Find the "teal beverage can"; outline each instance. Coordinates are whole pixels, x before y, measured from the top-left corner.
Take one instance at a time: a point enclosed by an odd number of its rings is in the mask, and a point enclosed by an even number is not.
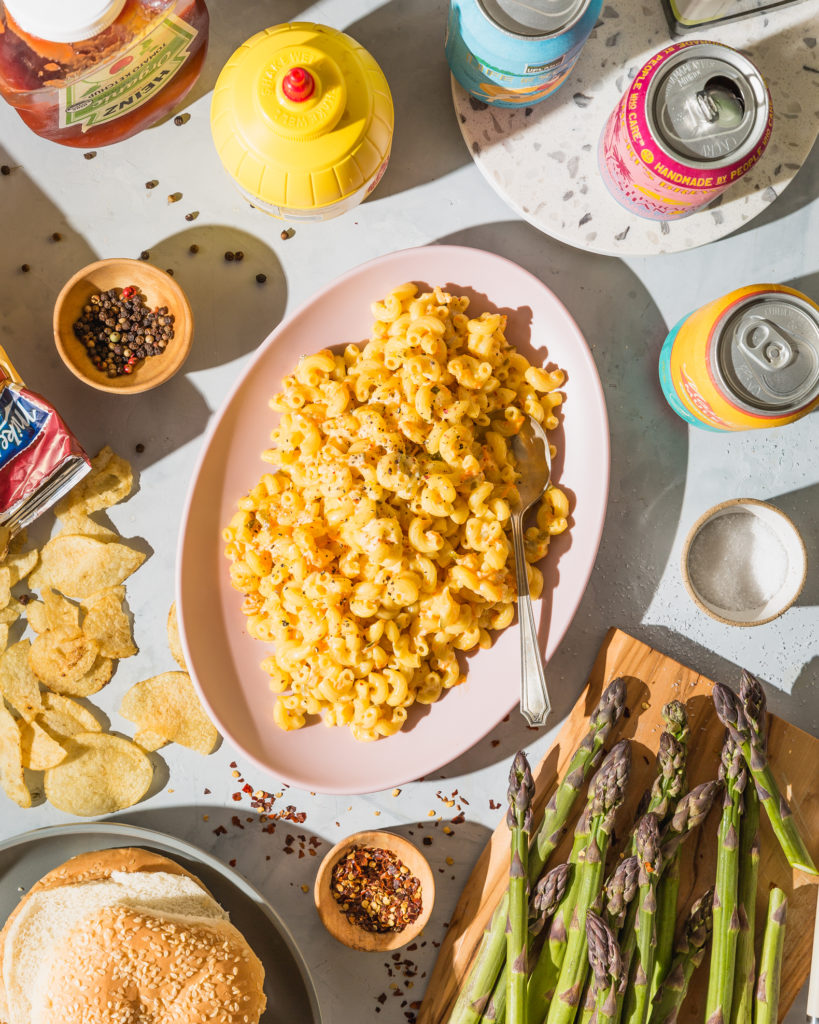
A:
[[[446,56],[454,77],[474,97],[488,104],[504,107],[526,107],[541,101],[556,91],[569,75],[600,14],[603,0],[451,0],[446,37]]]

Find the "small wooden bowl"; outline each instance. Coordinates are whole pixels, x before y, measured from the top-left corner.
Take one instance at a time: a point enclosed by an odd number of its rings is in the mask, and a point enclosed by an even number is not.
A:
[[[773,505],[756,499],[741,498],[724,501],[707,510],[691,527],[684,542],[681,560],[681,569],[684,585],[693,602],[710,617],[726,625],[748,627],[765,624],[780,616],[792,606],[802,592],[807,576],[807,553],[804,541],[790,518]],[[788,562],[786,573],[781,588],[765,602],[748,609],[728,609],[720,607],[699,591],[696,580],[691,573],[691,552],[700,532],[717,518],[737,512],[755,515],[767,525],[783,546]]]
[[[382,952],[397,949],[409,943],[418,936],[428,921],[434,904],[435,890],[433,874],[425,857],[412,843],[402,837],[386,831],[364,831],[352,835],[335,845],[324,858],[319,868],[314,887],[314,901],[323,924],[334,938],[351,948],[366,951]],[[354,847],[374,847],[388,850],[395,854],[421,882],[422,911],[418,918],[399,932],[372,933],[349,922],[332,894],[331,887],[332,870],[338,861]]]
[[[64,363],[75,376],[96,389],[110,393],[135,394],[155,388],[172,377],[183,364],[191,347],[193,332],[193,318],[189,303],[183,291],[170,275],[144,261],[122,258],[113,258],[95,262],[78,271],[62,288],[54,307],[53,326],[56,347]],[[143,296],[148,307],[166,306],[175,319],[173,324],[174,336],[163,353],[139,361],[131,374],[110,378],[94,366],[83,344],[76,338],[73,329],[91,295],[112,288],[123,288],[130,285],[136,287]]]

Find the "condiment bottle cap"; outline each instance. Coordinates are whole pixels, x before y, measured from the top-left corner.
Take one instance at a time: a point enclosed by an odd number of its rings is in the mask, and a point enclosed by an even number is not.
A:
[[[349,36],[331,28],[305,21],[271,27],[250,38],[234,53],[221,72],[215,86],[211,110],[212,134],[221,161],[245,193],[273,206],[310,211],[329,205],[357,191],[376,173],[390,152],[393,124],[393,106],[387,81],[373,57]]]
[[[26,34],[45,40],[62,43],[70,43],[92,38],[115,21],[125,4],[125,0],[3,0],[4,7],[13,20]]]

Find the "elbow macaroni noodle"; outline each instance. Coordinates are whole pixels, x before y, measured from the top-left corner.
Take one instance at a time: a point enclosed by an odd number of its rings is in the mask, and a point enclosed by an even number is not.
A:
[[[490,632],[512,623],[516,596],[509,518],[517,500],[515,461],[509,441],[529,414],[549,430],[557,428],[564,372],[534,367],[504,339],[505,316],[485,313],[471,320],[466,314],[469,299],[435,291],[418,295],[416,286],[404,283],[371,307],[375,320],[370,341],[335,355],[327,349],[302,359],[269,404],[282,415],[263,460],[274,466],[244,498],[224,532],[232,586],[245,594],[243,608],[251,635],[276,647],[262,664],[277,695],[273,719],[285,731],[302,727],[309,716],[320,715],[327,725],[347,725],[357,740],[371,740],[400,731],[412,703],[431,703],[464,679],[455,651],[491,646]],[[542,591],[542,574],[533,564],[545,556],[551,537],[567,529],[568,499],[559,488],[550,486],[524,539],[532,596]]]

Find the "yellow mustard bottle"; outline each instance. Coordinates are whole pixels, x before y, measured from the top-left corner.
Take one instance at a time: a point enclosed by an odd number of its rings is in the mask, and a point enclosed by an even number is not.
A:
[[[394,123],[393,105],[388,83],[379,65],[365,49],[344,33],[318,24],[299,22],[274,26],[251,37],[230,58],[216,81],[211,109],[211,128],[218,156],[245,198],[255,207],[281,219],[320,220],[332,218],[356,206],[376,187],[388,163]]]

